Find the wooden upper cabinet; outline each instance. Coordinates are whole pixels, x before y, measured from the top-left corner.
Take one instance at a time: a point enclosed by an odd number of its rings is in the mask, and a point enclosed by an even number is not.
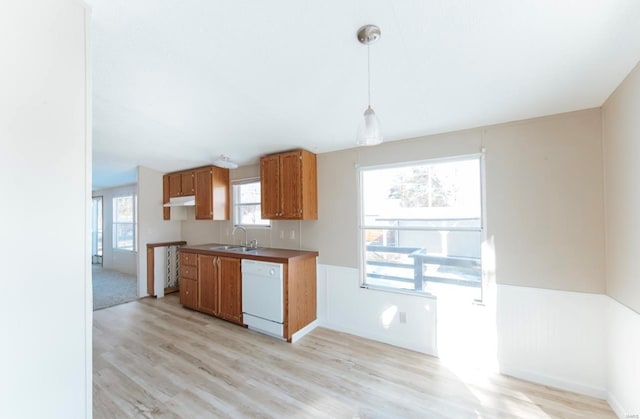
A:
[[[303,212],[302,193],[303,188],[302,181],[302,160],[300,151],[280,154],[280,187],[281,191],[280,208],[280,217],[290,219],[300,218]]]
[[[194,185],[194,170],[189,171],[172,173],[164,176],[168,176],[168,183],[169,197],[191,196],[194,195],[195,190]]]
[[[169,202],[170,196],[170,180],[169,175],[164,175],[163,178],[163,204],[165,204]],[[170,220],[171,209],[168,207],[163,207],[163,219],[166,220]]]
[[[198,291],[198,309],[207,313],[217,315],[218,313],[218,303],[219,299],[218,286],[218,270],[219,257],[200,254],[198,256],[198,271],[197,275]]]
[[[213,219],[212,183],[211,178],[212,168],[206,168],[195,171],[195,186],[196,194],[195,199],[196,203],[195,208],[195,218],[199,220]]]
[[[195,196],[195,218],[199,220],[228,220],[230,213],[230,199],[229,170],[212,166],[179,172],[166,174],[163,178],[163,203],[168,203],[170,198],[185,196]],[[163,220],[171,220],[171,208],[163,208]]]
[[[277,219],[280,214],[279,159],[279,155],[265,156],[261,160],[261,217],[264,219]]]
[[[182,185],[181,174],[179,173],[168,174],[169,184],[169,196],[172,198],[181,196],[181,191]]]
[[[262,218],[269,219],[310,220],[317,219],[317,170],[316,155],[305,150],[295,150],[261,158],[261,198]]]
[[[195,171],[187,171],[189,172],[184,172],[180,174],[181,180],[181,195],[186,196],[195,195],[195,186],[194,188],[195,180]]]
[[[223,318],[237,323],[242,324],[242,291],[241,268],[241,259],[225,257],[219,257],[219,284],[218,288],[219,292],[219,300],[218,315]]]
[[[212,166],[204,169],[199,169],[195,171],[195,218],[198,220],[229,220],[230,208],[229,170]]]

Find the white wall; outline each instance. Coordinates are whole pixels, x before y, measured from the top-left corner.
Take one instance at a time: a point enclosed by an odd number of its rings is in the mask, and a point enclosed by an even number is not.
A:
[[[416,297],[411,295],[362,289],[359,285],[359,273],[357,269],[326,265],[318,265],[318,321],[325,327],[433,355],[437,355],[436,338],[436,323],[437,307],[435,298],[425,297]],[[406,323],[400,323],[400,312],[406,313]]]
[[[137,269],[137,252],[126,250],[113,248],[113,198],[123,196],[137,194],[137,184],[130,184],[116,187],[93,191],[93,196],[103,196],[103,267],[132,275],[136,275]]]
[[[640,177],[640,65],[638,65],[603,106],[603,119],[606,219],[607,294],[640,313],[640,267],[637,262],[637,256],[640,251],[640,200],[637,181]]]
[[[638,192],[638,180],[640,176],[640,65],[637,66],[603,105],[603,125],[606,240],[606,293],[610,296],[608,321],[609,335],[608,378],[609,402],[620,416],[640,414],[640,299],[640,267],[637,262],[640,249],[640,196]]]
[[[483,129],[483,144],[486,149],[486,169],[487,235],[494,238],[496,259],[496,283],[551,289],[596,293],[603,293],[605,289],[604,272],[604,234],[601,114],[599,108],[495,126]]]
[[[606,318],[607,328],[607,386],[608,394],[607,399],[617,414],[622,418],[640,414],[640,315],[612,298],[607,297],[607,314]]]
[[[138,251],[137,255],[138,295],[142,297],[147,295],[147,254],[146,249],[147,243],[178,241],[182,240],[181,221],[163,221],[162,173],[139,165],[137,172],[138,180]],[[160,278],[155,282],[157,295],[163,295],[162,282]]]
[[[88,11],[81,1],[9,0],[0,3],[0,168],[0,186],[6,199],[0,209],[0,259],[3,296],[0,306],[0,418],[78,418],[91,416],[91,297],[90,248],[91,162],[89,72],[87,57]]]

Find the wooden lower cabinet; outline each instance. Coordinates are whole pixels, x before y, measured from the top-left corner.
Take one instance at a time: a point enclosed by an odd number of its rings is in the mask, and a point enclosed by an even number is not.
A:
[[[180,303],[184,306],[193,309],[198,309],[198,283],[196,280],[188,279],[182,279],[180,285]]]
[[[219,300],[218,315],[227,320],[237,323],[242,324],[242,289],[241,266],[241,259],[224,257],[219,257]]]
[[[183,306],[238,324],[243,325],[241,257],[225,256],[195,251],[185,252],[180,250],[181,269],[180,302]],[[291,342],[294,334],[316,320],[316,280],[317,253],[301,251],[304,255],[293,258],[285,256],[281,258],[273,258],[267,261],[283,264],[283,301],[284,307],[283,337]]]
[[[182,253],[181,261],[192,256],[196,258],[197,262],[196,274],[193,281],[188,278],[181,280],[181,288],[180,301],[182,305],[235,323],[242,324],[241,259],[237,258],[199,254]],[[190,290],[195,287],[195,291]]]
[[[201,253],[198,257],[198,275],[199,301],[198,309],[209,314],[217,315],[218,311],[218,301],[219,297],[218,286],[218,275],[219,271],[218,266],[219,259],[217,256],[203,255]]]

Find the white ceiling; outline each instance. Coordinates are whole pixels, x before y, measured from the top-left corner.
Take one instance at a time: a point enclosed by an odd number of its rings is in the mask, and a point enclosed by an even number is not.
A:
[[[135,166],[141,165],[165,172],[208,164],[222,152],[241,164],[254,163],[261,154],[302,147],[318,153],[354,147],[356,129],[366,105],[366,48],[356,41],[357,28],[370,22],[381,27],[382,39],[371,47],[372,105],[381,120],[385,140],[394,140],[600,106],[640,59],[640,0],[367,0],[300,1],[296,0],[92,0],[94,187],[99,188],[135,181]]]

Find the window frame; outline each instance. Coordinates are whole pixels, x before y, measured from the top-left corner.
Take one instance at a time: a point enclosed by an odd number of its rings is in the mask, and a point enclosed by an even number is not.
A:
[[[131,193],[123,193],[112,197],[112,249],[117,251],[137,253],[138,249],[138,245],[137,241],[138,237],[138,222],[137,218],[138,214],[138,208],[137,195],[136,191]],[[117,221],[117,199],[122,198],[128,198],[132,197],[132,222],[127,222]],[[132,225],[133,236],[132,241],[132,249],[120,247],[118,245],[118,225],[128,225]]]
[[[482,251],[482,243],[487,241],[486,222],[486,195],[485,162],[485,154],[484,149],[479,153],[475,153],[460,155],[390,163],[366,165],[356,165],[356,178],[358,199],[357,203],[358,221],[357,227],[358,231],[359,287],[365,289],[410,295],[421,297],[432,298],[437,297],[428,291],[393,287],[375,284],[369,284],[365,281],[367,276],[366,265],[366,229],[372,227],[365,224],[364,215],[363,173],[368,171],[421,165],[445,163],[477,159],[479,161],[480,217],[481,256],[480,257],[481,271],[480,298],[477,302],[482,303],[487,286]]]
[[[257,205],[262,206],[261,197],[259,202],[245,203],[238,203],[238,198],[237,187],[248,184],[256,183],[260,184],[261,180],[258,176],[254,178],[248,178],[231,181],[232,199],[232,223],[234,226],[238,226],[249,229],[270,229],[272,226],[272,220],[268,219],[262,219],[269,222],[266,224],[243,224],[239,222],[238,212],[238,208],[249,205]]]

